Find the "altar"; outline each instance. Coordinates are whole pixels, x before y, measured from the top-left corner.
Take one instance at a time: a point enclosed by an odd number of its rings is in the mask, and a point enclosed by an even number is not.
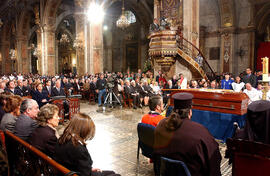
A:
[[[171,96],[176,93],[183,92],[187,92],[193,94],[194,97],[192,101],[193,105],[192,106],[192,120],[201,124],[204,125],[215,138],[225,141],[228,137],[232,137],[233,133],[233,125],[236,121],[241,129],[245,123],[245,118],[247,111],[249,97],[244,93],[237,93],[229,90],[215,89],[164,89],[164,91],[172,91]],[[171,112],[173,105],[173,99],[170,99],[170,107],[167,111],[167,116]]]

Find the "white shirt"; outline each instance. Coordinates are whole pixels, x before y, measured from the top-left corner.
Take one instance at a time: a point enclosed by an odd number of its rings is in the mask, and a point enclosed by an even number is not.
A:
[[[245,83],[243,82],[239,83],[233,82],[232,85],[233,90],[236,92],[240,92],[245,85]]]
[[[252,89],[250,90],[245,89],[243,92],[244,93],[246,93],[250,100],[249,99],[249,104],[254,101],[260,100],[260,94],[256,89],[252,87]]]
[[[161,90],[159,86],[153,86],[153,88],[152,88],[155,94],[160,94],[160,90]]]
[[[21,75],[16,77],[19,79],[17,80],[23,80],[23,76]]]
[[[187,80],[188,79],[184,78],[181,83],[180,88],[183,89],[187,89]]]
[[[266,100],[270,101],[270,89],[267,93],[267,95]]]
[[[13,80],[15,77],[12,75],[10,75],[9,78],[11,80]]]

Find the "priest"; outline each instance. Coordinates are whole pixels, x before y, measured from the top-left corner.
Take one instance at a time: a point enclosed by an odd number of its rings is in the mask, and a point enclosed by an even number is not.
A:
[[[154,152],[155,166],[156,172],[159,165],[159,157],[163,156],[171,159],[183,161],[187,166],[191,174],[191,175],[202,176],[206,175],[209,176],[220,176],[221,174],[220,169],[221,155],[219,151],[219,146],[213,137],[205,127],[197,123],[190,120],[192,115],[192,101],[193,95],[189,93],[177,93],[172,96],[174,100],[174,107],[173,111],[169,117],[164,119],[160,121],[155,130]]]

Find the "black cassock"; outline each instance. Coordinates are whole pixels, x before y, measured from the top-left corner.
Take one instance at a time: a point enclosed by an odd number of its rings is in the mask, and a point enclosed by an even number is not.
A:
[[[220,168],[221,156],[219,150],[219,146],[213,137],[205,127],[199,124],[188,119],[184,119],[179,128],[174,131],[168,131],[165,126],[166,122],[166,119],[163,119],[158,125],[155,130],[155,144],[154,142],[155,150],[155,156],[164,156],[172,159],[179,160],[183,161],[187,166],[192,176],[221,176]]]

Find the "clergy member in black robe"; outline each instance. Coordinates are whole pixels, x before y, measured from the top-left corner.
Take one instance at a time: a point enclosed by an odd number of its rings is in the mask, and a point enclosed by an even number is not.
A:
[[[236,132],[235,138],[237,138],[255,142],[261,142],[266,144],[270,144],[270,102],[266,100],[261,100],[253,102],[248,106],[248,108],[246,120],[245,127],[242,129]]]
[[[154,144],[155,150],[155,167],[157,167],[158,157],[163,156],[172,159],[183,161],[187,166],[192,176],[221,176],[220,167],[221,157],[218,144],[213,137],[205,127],[197,123],[190,120],[192,113],[191,109],[192,99],[192,94],[186,93],[178,93],[171,96],[174,100],[174,111],[169,117],[164,119],[160,121],[155,130],[155,140]]]

